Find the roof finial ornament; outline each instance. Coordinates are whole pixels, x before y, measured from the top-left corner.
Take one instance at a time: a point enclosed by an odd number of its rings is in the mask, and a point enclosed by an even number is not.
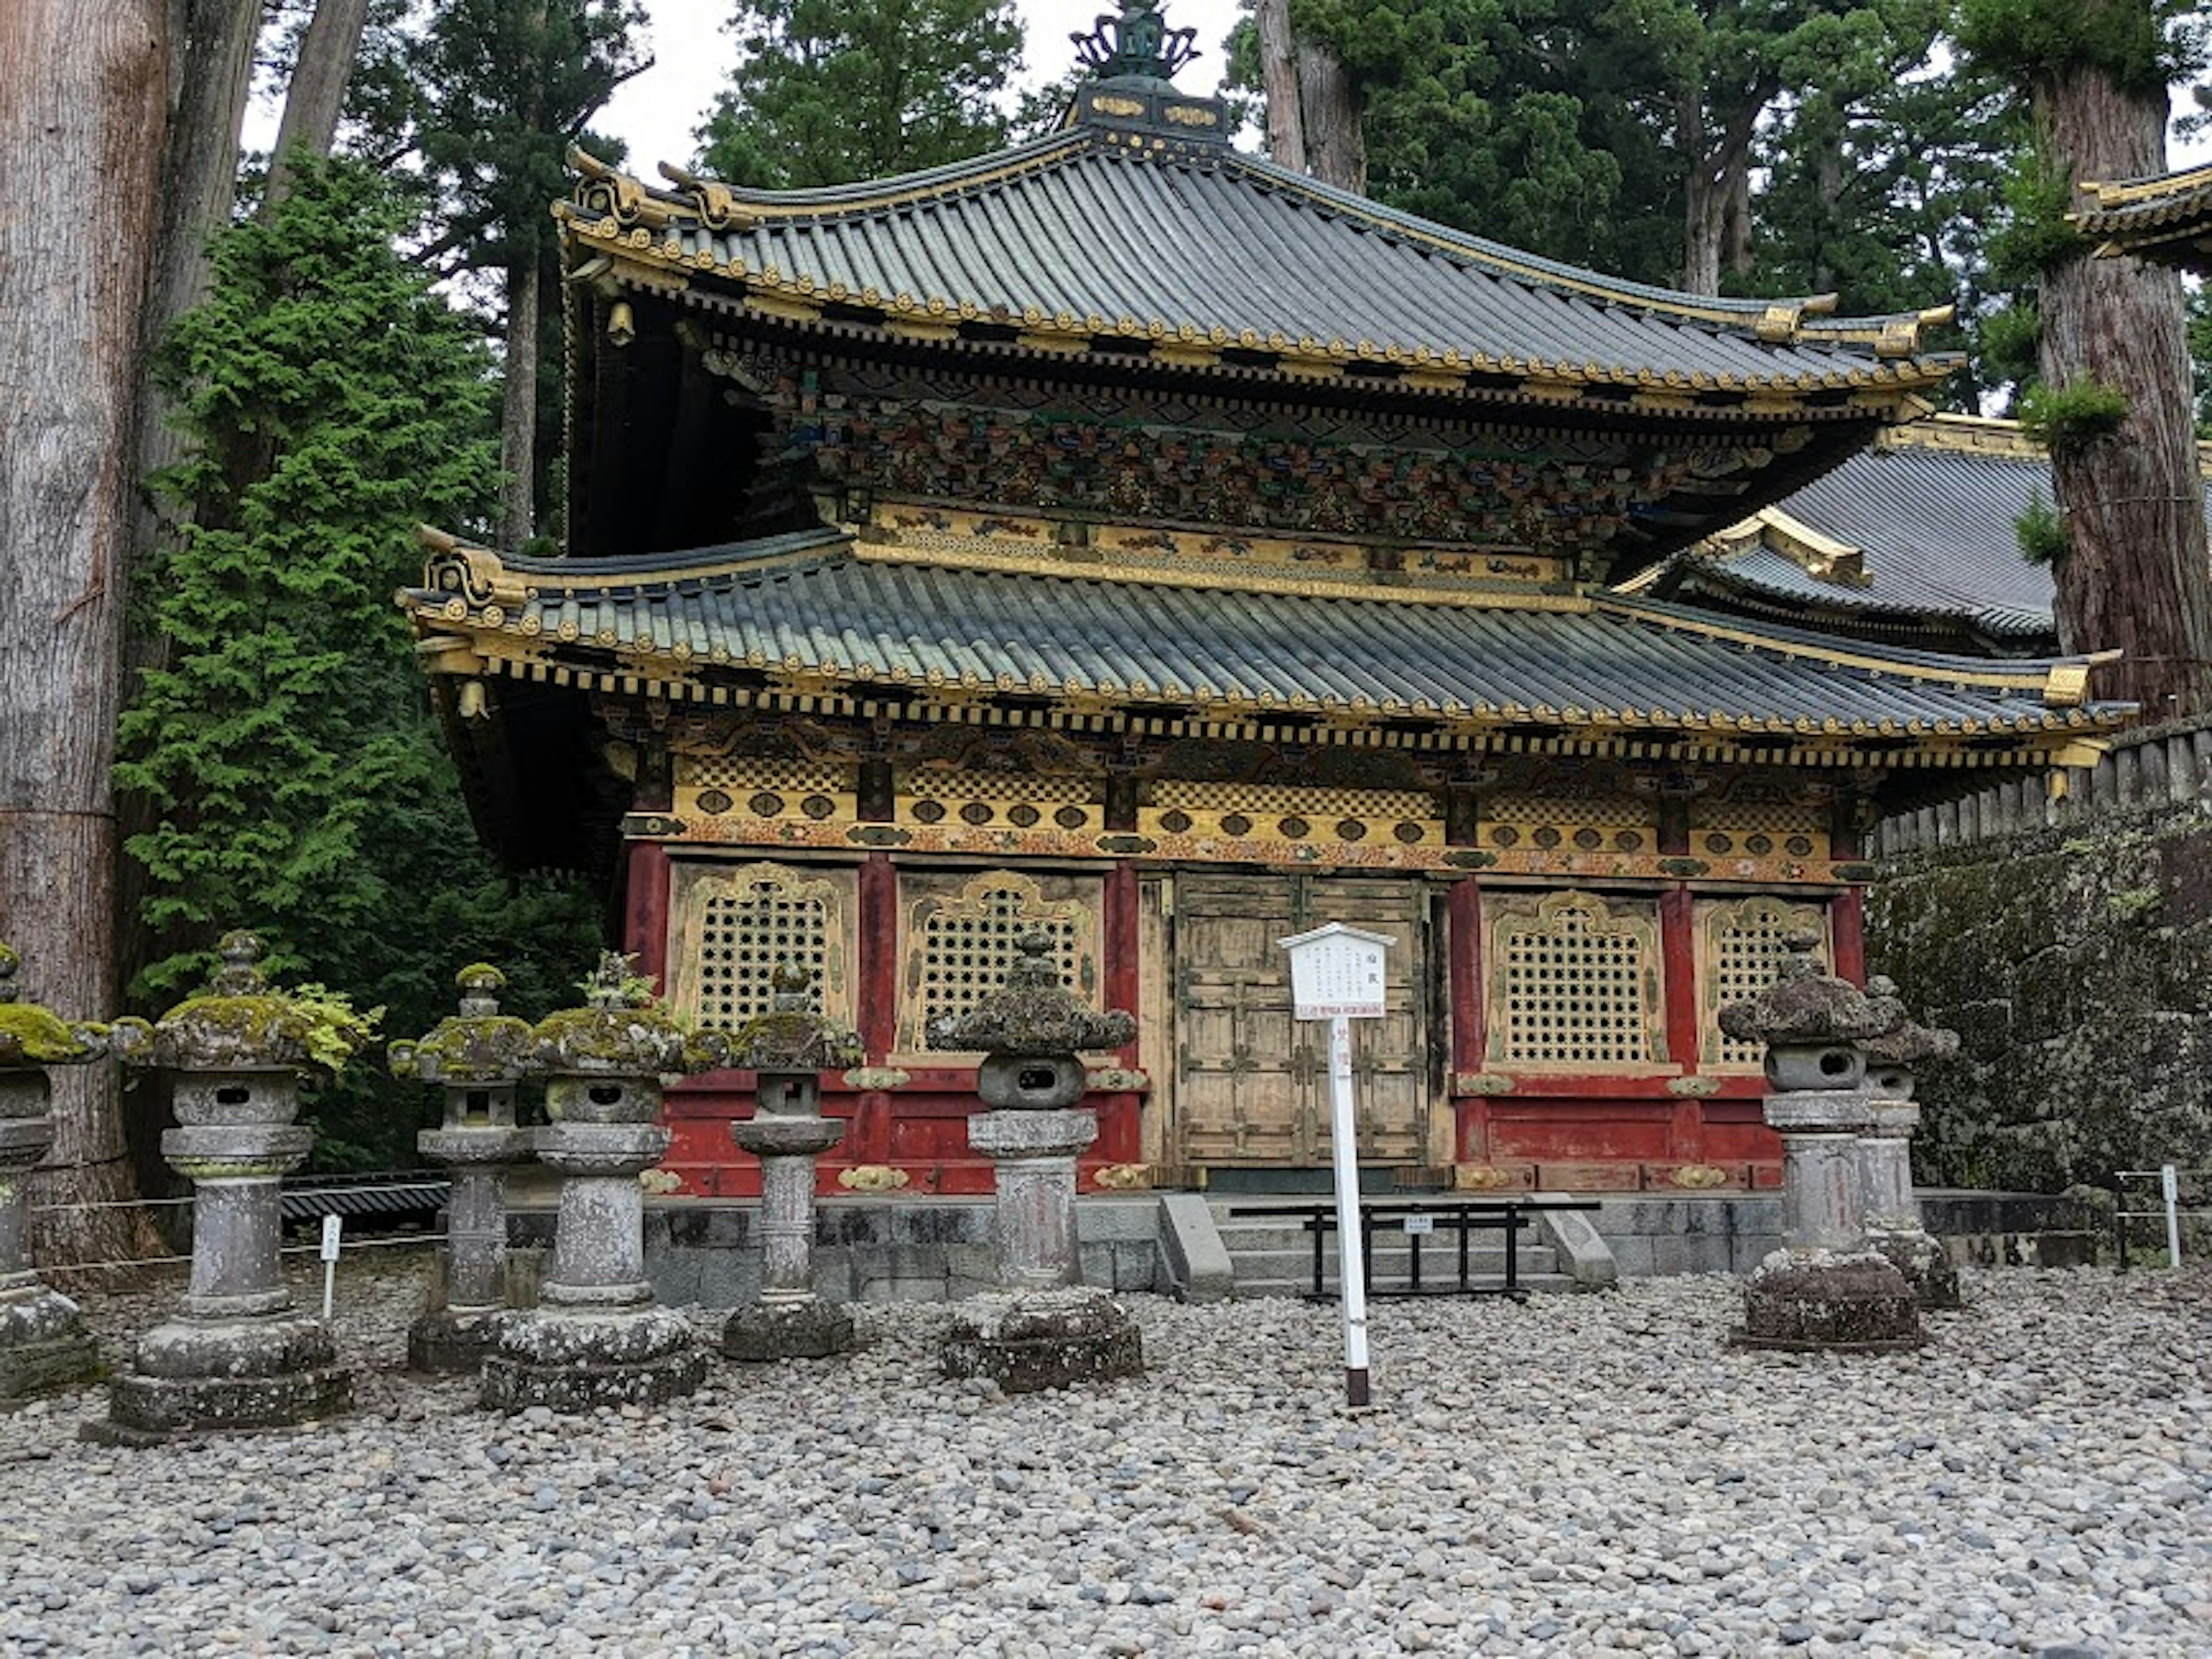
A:
[[[1091,31],[1071,34],[1079,58],[1099,80],[1135,76],[1166,82],[1198,55],[1194,28],[1168,29],[1155,0],[1121,0],[1120,15],[1099,15]]]

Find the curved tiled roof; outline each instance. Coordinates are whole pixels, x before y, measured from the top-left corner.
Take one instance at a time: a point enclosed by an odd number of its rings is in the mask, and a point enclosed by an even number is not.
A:
[[[2205,263],[2212,237],[2212,164],[2137,179],[2082,186],[2094,196],[2094,205],[2069,216],[2083,234],[2103,242],[2100,253],[2121,253],[2198,269]]]
[[[881,308],[889,318],[977,323],[1497,373],[1698,391],[1888,387],[1902,393],[1946,374],[1952,359],[1918,354],[1919,315],[1849,320],[1820,317],[1824,301],[1720,300],[1627,283],[1510,249],[1383,206],[1213,143],[1147,143],[1100,126],[1080,125],[1017,149],[882,182],[802,192],[746,191],[671,173],[683,188],[658,190],[587,160],[575,203],[562,205],[574,235],[689,274],[712,272],[769,295]]]
[[[2099,714],[2045,706],[2050,663],[1991,663],[1852,646],[1799,632],[1728,623],[1684,608],[1613,598],[1540,609],[1157,586],[1138,578],[1034,574],[885,562],[834,537],[818,536],[619,562],[618,572],[462,551],[471,572],[402,595],[426,628],[491,631],[528,650],[611,654],[615,673],[690,674],[726,667],[864,688],[966,686],[1079,699],[1185,704],[1213,720],[1303,710],[1431,716],[1464,727],[1540,722],[1650,732],[2023,733],[2105,725]],[[488,581],[505,596],[487,608]]]
[[[2056,640],[2051,571],[2023,557],[2014,526],[2033,502],[2055,500],[2048,458],[2011,422],[1940,416],[1917,426],[1902,428],[1777,502],[1771,512],[1862,555],[1850,581],[1823,577],[1752,531],[1765,528],[1759,519],[1677,556],[1661,573],[1631,584],[1632,588],[1687,598],[1699,592],[1741,593],[1785,614],[1859,617],[1898,626],[1959,623],[2007,650],[2035,650]],[[2208,513],[2212,513],[2212,481],[2207,481]]]

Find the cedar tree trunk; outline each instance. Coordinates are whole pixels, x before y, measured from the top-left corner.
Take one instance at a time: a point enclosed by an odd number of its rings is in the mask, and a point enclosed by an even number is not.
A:
[[[2053,388],[2090,380],[2124,392],[2129,412],[2117,432],[2077,442],[2053,434],[2053,489],[2071,547],[2054,568],[2061,646],[2070,652],[2121,647],[2126,658],[2097,672],[2097,694],[2139,702],[2148,720],[2212,709],[2212,576],[2195,438],[2183,290],[2174,272],[2130,258],[2093,258],[2087,246],[2041,274],[2040,374]],[[2139,176],[2163,170],[2166,96],[2130,97],[2102,70],[2081,66],[2032,88],[2031,100],[2046,153],[2075,184]]]
[[[1277,165],[1302,173],[1308,169],[1308,155],[1302,114],[1296,46],[1289,16],[1289,0],[1256,0],[1256,27],[1261,54],[1269,156]]]
[[[537,406],[539,309],[539,275],[534,258],[523,257],[510,263],[504,272],[507,301],[505,380],[501,418],[501,463],[506,477],[502,489],[501,538],[503,547],[518,550],[532,533],[534,505],[534,454]]]
[[[1301,112],[1310,171],[1316,179],[1363,195],[1366,190],[1367,159],[1359,98],[1351,78],[1332,51],[1308,43],[1298,46],[1298,77],[1301,91]]]
[[[369,0],[319,0],[301,41],[298,58],[287,94],[261,213],[265,218],[289,191],[292,157],[301,148],[319,157],[330,154],[367,19]]]
[[[117,1011],[113,963],[115,833],[112,781],[141,380],[141,328],[159,213],[161,138],[167,126],[167,11],[160,0],[46,0],[0,7],[0,152],[19,159],[9,210],[0,215],[0,932],[23,952],[27,979],[65,1016],[104,1018]],[[113,1066],[60,1068],[54,1092],[58,1133],[40,1190],[46,1202],[67,1205],[130,1196]],[[48,1261],[63,1262],[127,1255],[137,1229],[130,1209],[40,1214],[34,1230]],[[68,232],[70,225],[99,227],[94,243]]]

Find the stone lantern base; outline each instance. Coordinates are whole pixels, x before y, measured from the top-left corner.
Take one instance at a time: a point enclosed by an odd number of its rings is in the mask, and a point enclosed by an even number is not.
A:
[[[1919,1229],[1890,1231],[1869,1229],[1868,1245],[1893,1266],[1911,1287],[1919,1309],[1953,1311],[1964,1306],[1957,1270],[1938,1241]]]
[[[784,1304],[755,1304],[734,1311],[725,1327],[721,1350],[731,1358],[747,1363],[763,1363],[793,1358],[821,1358],[843,1352],[853,1347],[856,1335],[851,1316],[836,1305],[812,1299]]]
[[[1765,1349],[1850,1352],[1885,1352],[1917,1347],[1924,1340],[1911,1287],[1887,1260],[1873,1251],[1785,1249],[1769,1254],[1747,1282],[1745,1324],[1732,1338],[1737,1346]]]
[[[420,1315],[410,1326],[407,1337],[408,1364],[410,1370],[429,1374],[474,1374],[495,1348],[507,1313],[505,1309],[462,1310],[436,1308]]]
[[[351,1373],[338,1365],[331,1334],[319,1319],[302,1315],[229,1321],[175,1320],[151,1329],[140,1339],[130,1367],[111,1381],[109,1419],[87,1425],[86,1437],[112,1443],[147,1444],[197,1433],[284,1427],[340,1414],[351,1406]]]
[[[0,1279],[0,1407],[10,1407],[37,1396],[97,1381],[104,1370],[94,1340],[82,1327],[75,1302],[27,1274],[24,1282],[12,1286]]]
[[[706,1357],[685,1318],[672,1310],[654,1307],[632,1310],[598,1312],[556,1309],[509,1316],[501,1325],[496,1348],[483,1359],[481,1399],[485,1408],[510,1412],[542,1405],[562,1413],[578,1413],[609,1406],[656,1406],[695,1392],[705,1377]]]
[[[942,1351],[942,1370],[950,1378],[988,1376],[1009,1395],[1140,1375],[1143,1370],[1140,1333],[1125,1307],[1102,1291],[1074,1287],[981,1296],[957,1306]]]

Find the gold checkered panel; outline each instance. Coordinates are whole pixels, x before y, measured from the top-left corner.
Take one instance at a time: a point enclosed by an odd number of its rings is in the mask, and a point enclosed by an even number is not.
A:
[[[1103,884],[1096,878],[1031,877],[1005,870],[969,877],[903,872],[901,876],[904,964],[900,1043],[909,1053],[925,1048],[927,1024],[939,1016],[963,1012],[982,996],[999,988],[1019,956],[1018,940],[1040,930],[1052,937],[1063,984],[1085,999],[1095,999],[1098,980],[1097,946]]]
[[[856,787],[853,769],[836,765],[740,757],[698,756],[679,753],[675,757],[675,806],[678,816],[689,819],[708,819],[738,815],[756,818],[851,822],[856,817]]]
[[[1696,801],[1692,804],[1690,851],[1701,857],[1779,857],[1826,860],[1832,855],[1829,813],[1820,806],[1769,802]]]
[[[1241,842],[1300,843],[1319,848],[1341,847],[1351,862],[1372,861],[1353,852],[1395,848],[1439,847],[1444,843],[1443,828],[1433,795],[1423,791],[1277,786],[1161,779],[1152,786],[1150,802],[1139,809],[1139,830],[1157,839],[1193,838],[1216,845]]]
[[[703,1026],[732,1027],[769,1011],[772,1005],[771,974],[779,963],[790,963],[808,971],[826,1012],[842,1020],[851,1018],[847,971],[854,897],[852,872],[763,862],[736,867],[680,866],[675,884],[676,935],[670,955],[672,1000],[681,1012]]]
[[[1635,854],[1652,852],[1659,844],[1656,808],[1650,799],[1627,796],[1571,799],[1502,793],[1486,803],[1478,836],[1479,845],[1504,850],[1528,849]]]
[[[1543,895],[1506,894],[1485,901],[1490,919],[1489,1059],[1494,1062],[1577,1068],[1664,1060],[1656,905],[1645,901],[1607,901],[1589,893],[1566,891]]]
[[[1100,832],[1104,827],[1103,805],[1092,800],[1097,786],[1085,778],[1011,773],[971,773],[917,769],[902,775],[896,811],[899,822],[928,825],[945,823],[1024,830],[1048,827],[1070,832]]]
[[[1757,896],[1739,901],[1699,901],[1696,911],[1702,1018],[1701,1055],[1706,1064],[1757,1067],[1764,1062],[1763,1044],[1729,1038],[1719,1029],[1717,1012],[1727,1003],[1755,998],[1774,982],[1789,952],[1784,941],[1790,932],[1802,927],[1824,928],[1821,908]]]

